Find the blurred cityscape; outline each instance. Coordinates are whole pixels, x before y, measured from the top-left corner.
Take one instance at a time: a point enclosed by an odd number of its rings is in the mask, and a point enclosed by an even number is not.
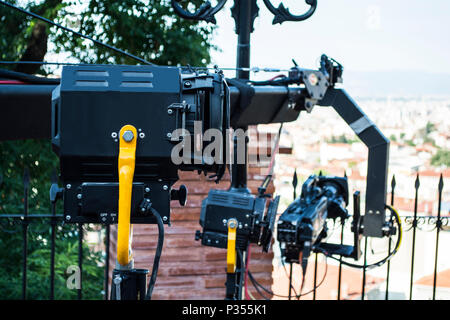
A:
[[[355,100],[369,117],[391,141],[387,201],[390,202],[391,180],[394,174],[396,179],[395,198],[395,207],[402,216],[412,216],[414,211],[415,181],[418,173],[420,181],[418,197],[418,215],[437,215],[439,177],[443,175],[444,185],[441,207],[441,216],[448,216],[450,208],[450,170],[448,166],[450,155],[450,98],[437,97],[409,98],[389,97],[385,98],[356,98]],[[301,184],[310,174],[321,172],[325,175],[348,175],[350,192],[361,190],[361,208],[364,208],[365,181],[367,169],[367,148],[332,108],[316,106],[310,114],[302,112],[298,121],[284,124],[280,144],[283,149],[289,148],[292,154],[278,154],[276,158],[275,176],[275,189],[282,199],[278,212],[282,213],[293,198],[292,178],[296,169],[299,180],[297,190],[299,196]],[[413,299],[431,299],[432,277],[433,273],[436,235],[428,230],[418,230],[416,237]],[[412,241],[411,232],[405,232],[399,253],[391,260],[390,299],[409,299],[409,289]],[[444,253],[446,249],[442,244],[450,242],[450,232],[441,232],[441,251],[438,263],[438,299],[450,299],[450,257]],[[362,272],[344,267],[341,299],[354,299],[360,297],[361,291]],[[384,299],[386,266],[369,270],[367,299]],[[338,264],[328,261],[328,278],[317,292],[317,299],[336,299],[337,278],[329,275],[337,272]],[[368,262],[377,260],[386,256],[388,239],[374,239],[369,242]],[[274,290],[280,289],[286,295],[288,288],[288,279],[278,257],[274,262]],[[330,236],[329,242],[340,242],[340,231]],[[312,288],[312,271],[308,270],[306,287]],[[278,131],[278,125],[265,126],[267,130],[274,133]],[[344,232],[351,244],[351,234],[349,228]],[[324,262],[319,259],[319,270],[323,269]],[[275,243],[274,248],[277,258],[277,247]],[[303,299],[313,298],[311,294]],[[351,203],[348,210],[352,212]]]

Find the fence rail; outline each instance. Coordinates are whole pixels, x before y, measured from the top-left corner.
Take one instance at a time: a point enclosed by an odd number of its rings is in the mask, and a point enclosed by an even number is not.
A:
[[[49,299],[53,300],[55,296],[55,258],[56,226],[64,224],[63,214],[56,214],[56,206],[53,202],[51,213],[47,214],[29,213],[28,205],[30,184],[29,171],[25,169],[23,181],[24,193],[23,214],[0,213],[0,232],[18,232],[4,227],[4,222],[9,221],[16,225],[20,224],[22,228],[22,299],[27,299],[28,241],[28,231],[30,224],[39,219],[47,220],[51,226],[50,237],[50,260],[49,264],[50,272],[50,286]],[[431,299],[436,300],[436,294],[438,267],[439,243],[440,232],[446,227],[450,225],[450,216],[441,216],[441,209],[442,196],[444,184],[442,174],[437,185],[438,196],[438,205],[437,214],[432,216],[418,216],[418,205],[420,182],[418,174],[415,181],[414,215],[403,216],[404,232],[413,232],[410,270],[409,299],[413,299],[416,234],[417,230],[436,233],[434,254],[433,293]],[[105,241],[104,254],[105,258],[104,269],[104,299],[108,300],[109,287],[108,276],[109,278],[110,228],[109,224],[102,227],[105,232]],[[362,275],[361,300],[366,299],[366,289],[367,255],[368,247],[367,238],[364,238],[364,249]],[[78,265],[81,277],[83,268],[83,246],[84,230],[82,224],[78,224]],[[342,300],[342,258],[339,263],[337,287],[337,299]],[[385,299],[389,300],[391,264],[388,260],[386,278]],[[314,278],[313,301],[317,298],[316,291],[318,258],[316,253],[314,261]],[[394,175],[391,182],[391,194],[390,205],[395,206],[395,193],[396,181]],[[77,294],[77,299],[83,299],[82,279]],[[344,240],[344,225],[342,225],[340,236],[341,244]],[[391,252],[391,242],[389,238],[387,253]],[[53,183],[56,183],[56,178],[52,177]],[[291,288],[289,288],[289,296],[291,296]]]

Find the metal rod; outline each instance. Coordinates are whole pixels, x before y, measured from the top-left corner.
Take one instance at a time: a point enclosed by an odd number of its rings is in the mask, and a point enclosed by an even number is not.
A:
[[[54,295],[55,267],[55,250],[56,228],[56,221],[54,218],[56,214],[56,202],[52,202],[51,208],[52,212],[51,227],[51,240],[50,245],[51,243],[50,270],[50,300],[54,300]]]
[[[82,249],[83,241],[83,226],[80,222],[78,225],[78,265],[80,273],[80,286],[77,293],[78,295],[78,300],[81,300],[82,298],[82,273],[83,253],[83,247]]]
[[[316,300],[316,289],[317,277],[317,273],[318,257],[318,253],[316,253],[315,256],[315,260],[314,275],[314,279],[313,296],[313,300]]]
[[[365,238],[364,245],[364,261],[363,274],[362,289],[361,300],[363,300],[365,299],[365,295],[366,277],[367,257],[367,251],[368,237],[363,237]]]
[[[436,238],[435,259],[434,269],[433,282],[433,294],[432,299],[435,300],[436,298],[437,275],[438,255],[439,235],[441,227],[442,222],[441,221],[441,206],[443,187],[443,176],[441,173],[438,188],[438,211],[436,225]]]
[[[337,300],[341,300],[341,290],[342,272],[342,255],[339,260],[338,279],[338,285]],[[344,228],[345,222],[342,222],[341,227],[341,242],[340,240],[341,245],[343,244],[344,236]]]
[[[22,218],[23,243],[23,250],[22,254],[23,258],[22,273],[22,300],[26,300],[27,286],[27,262],[28,240],[27,234],[28,232],[28,206],[29,184],[30,179],[29,176],[29,172],[28,168],[25,168],[24,173],[23,179],[24,191],[24,214]]]
[[[110,225],[108,224],[105,229],[106,236],[105,251],[106,255],[105,256],[106,261],[105,262],[105,292],[104,299],[108,301],[109,287],[109,265],[110,253],[109,255],[110,247]]]
[[[390,259],[387,263],[387,267],[386,284],[385,296],[385,300],[389,300],[389,290],[390,270]],[[391,204],[392,208],[394,206],[395,192],[396,181],[395,180],[395,176],[394,174],[391,183]],[[391,251],[391,234],[389,233],[388,253],[392,252]],[[393,218],[392,213],[390,219],[390,220],[392,224]]]
[[[413,287],[414,273],[415,250],[416,233],[417,223],[418,198],[418,191],[420,184],[419,179],[419,175],[418,173],[416,178],[415,185],[415,195],[414,210],[413,231],[412,247],[411,264],[410,286],[409,297],[410,295],[409,300],[412,300]]]

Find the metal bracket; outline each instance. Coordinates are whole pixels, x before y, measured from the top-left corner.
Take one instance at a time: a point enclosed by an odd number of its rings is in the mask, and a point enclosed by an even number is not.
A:
[[[290,13],[289,9],[285,7],[282,2],[276,9],[272,4],[270,0],[262,0],[268,9],[274,16],[272,24],[282,23],[286,21],[302,21],[307,19],[312,16],[315,11],[317,7],[317,0],[304,0],[310,6],[309,10],[305,13],[301,15],[294,15]]]

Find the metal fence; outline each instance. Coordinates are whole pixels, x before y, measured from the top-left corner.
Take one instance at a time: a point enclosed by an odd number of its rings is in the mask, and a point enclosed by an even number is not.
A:
[[[0,226],[5,220],[12,221],[16,224],[20,224],[22,229],[22,299],[27,299],[27,273],[28,267],[27,263],[28,253],[28,231],[30,224],[39,219],[47,221],[51,227],[49,243],[50,247],[50,259],[49,263],[50,273],[50,291],[48,296],[51,301],[55,298],[55,246],[56,226],[64,224],[63,215],[56,213],[56,206],[53,202],[51,214],[37,214],[29,213],[28,203],[29,201],[30,179],[28,170],[25,170],[23,181],[24,198],[23,203],[23,214],[18,214],[0,213]],[[443,178],[441,174],[437,187],[438,195],[438,203],[437,214],[432,216],[418,216],[418,204],[420,184],[419,175],[417,175],[414,187],[415,188],[414,213],[412,216],[403,216],[403,221],[405,232],[412,232],[412,245],[410,269],[409,299],[413,299],[414,273],[416,241],[416,230],[423,230],[423,226],[432,226],[425,231],[431,232],[435,232],[436,236],[435,244],[433,284],[433,289],[432,300],[436,299],[437,275],[439,248],[439,242],[440,232],[449,225],[450,216],[441,216],[441,208],[443,189]],[[109,264],[110,242],[110,225],[101,226],[105,230],[104,263],[104,299],[108,300],[109,284],[108,280],[110,268]],[[368,247],[367,238],[364,238],[364,248],[361,290],[361,299],[366,299],[366,277],[367,255]],[[82,224],[78,224],[78,265],[81,276],[83,268],[83,250],[84,228]],[[337,286],[337,299],[341,301],[342,295],[342,262],[339,262],[339,268]],[[391,265],[391,261],[387,261],[385,300],[389,299]],[[316,253],[314,261],[314,279],[313,300],[316,300],[318,259]],[[394,176],[391,183],[391,195],[390,204],[395,206],[395,192],[396,182]],[[81,279],[77,295],[78,300],[83,298],[83,288]],[[342,225],[340,234],[341,244],[344,238],[344,225]],[[386,251],[391,253],[391,240]],[[52,177],[53,183],[56,183],[56,178]]]

